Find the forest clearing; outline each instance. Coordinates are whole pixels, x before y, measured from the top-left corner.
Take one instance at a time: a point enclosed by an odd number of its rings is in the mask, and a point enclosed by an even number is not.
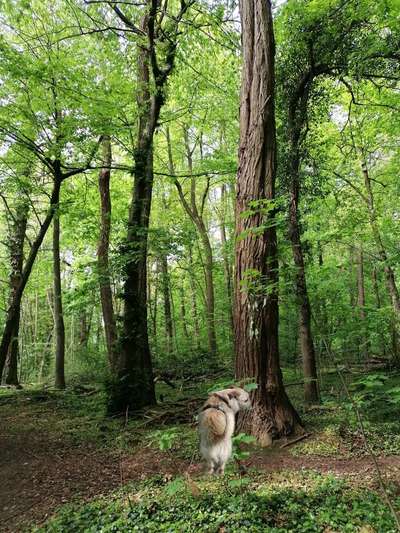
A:
[[[397,0],[105,0],[4,0],[0,10],[0,532],[245,532],[392,533],[400,530],[400,149],[400,5]]]

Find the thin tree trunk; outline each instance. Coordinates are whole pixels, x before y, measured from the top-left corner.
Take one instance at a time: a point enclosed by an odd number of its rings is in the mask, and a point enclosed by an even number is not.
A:
[[[22,296],[30,275],[39,250],[44,238],[51,223],[56,209],[58,205],[62,179],[61,174],[56,173],[53,183],[53,187],[50,198],[49,209],[37,235],[31,246],[30,252],[27,258],[21,274],[20,281],[14,292],[12,300],[7,311],[6,319],[0,346],[0,376],[2,375],[9,348],[18,318],[18,311],[20,307]]]
[[[291,196],[289,210],[289,234],[292,246],[293,257],[296,268],[296,291],[297,303],[299,311],[299,334],[303,365],[304,383],[304,397],[307,404],[315,403],[319,401],[318,381],[315,350],[311,326],[311,311],[307,287],[304,259],[300,234],[298,206],[299,196],[299,166],[299,161],[295,155],[294,158],[297,160],[293,162],[292,171]]]
[[[363,357],[364,361],[368,358],[368,340],[366,326],[365,299],[364,271],[364,256],[362,246],[358,247],[357,274],[357,305],[359,310],[360,324],[360,335],[359,337],[360,351]]]
[[[229,258],[228,246],[226,232],[226,187],[224,183],[221,187],[221,205],[220,228],[220,233],[222,248],[222,252],[224,267],[224,274],[226,287],[230,321],[232,334],[233,334],[233,310],[232,306],[233,300],[233,296],[232,269],[231,264]]]
[[[190,199],[190,204],[186,199],[181,185],[178,180],[174,180],[182,205],[198,231],[202,245],[204,256],[205,286],[206,316],[208,343],[210,355],[215,356],[217,352],[217,346],[215,324],[215,302],[213,272],[213,254],[210,241],[203,217],[203,211],[208,190],[208,184],[204,191],[201,206],[198,208],[196,196],[196,178],[192,176],[191,180]],[[187,126],[184,129],[184,137],[189,173],[193,173],[192,149],[189,144],[188,131]]]
[[[89,314],[86,309],[82,309],[80,313],[79,320],[79,346],[82,348],[87,348],[88,344],[91,327],[92,317],[92,309]]]
[[[185,293],[183,284],[182,282],[179,286],[180,296],[180,304],[181,320],[183,333],[185,338],[188,339],[190,338],[189,332],[187,326],[186,308],[185,301]]]
[[[102,136],[102,154],[103,168],[99,171],[98,183],[101,207],[100,224],[100,233],[97,251],[97,259],[99,278],[102,313],[104,323],[106,343],[109,363],[111,369],[114,367],[116,359],[117,343],[117,329],[114,309],[109,262],[109,249],[111,226],[111,220],[112,210],[110,192],[110,168],[112,161],[111,141],[108,135]]]
[[[173,321],[171,309],[171,296],[169,276],[168,267],[168,261],[166,255],[161,254],[159,258],[159,268],[161,276],[161,282],[163,298],[164,308],[165,327],[165,331],[167,342],[167,348],[168,354],[172,354],[174,350],[174,336]]]
[[[400,321],[400,297],[395,278],[394,270],[388,261],[388,257],[382,239],[379,227],[377,221],[377,217],[375,209],[373,193],[367,165],[364,160],[362,166],[362,170],[364,178],[364,182],[367,193],[367,202],[369,213],[370,222],[380,258],[384,266],[385,277],[389,296],[391,300],[394,311],[397,316],[397,320]]]
[[[139,41],[136,93],[137,97],[138,121],[137,133],[134,150],[133,188],[129,213],[127,237],[125,242],[124,259],[125,280],[124,285],[124,305],[121,344],[113,385],[110,390],[108,409],[110,414],[126,414],[128,409],[134,410],[156,403],[151,355],[149,345],[147,325],[147,263],[148,233],[154,174],[153,169],[153,138],[159,119],[161,109],[165,102],[165,92],[169,76],[173,69],[175,59],[180,22],[193,2],[180,0],[178,11],[174,16],[169,16],[168,25],[162,23],[164,16],[159,17],[159,3],[155,0],[147,0],[142,17],[140,31],[146,38],[146,42]],[[120,8],[115,5],[113,9],[126,26],[128,18],[123,14]],[[157,45],[162,39],[164,62],[160,64],[160,56],[157,52]]]
[[[375,265],[372,270],[372,277],[373,287],[375,296],[376,306],[376,310],[380,310],[382,305],[381,302],[381,298],[379,288],[377,270]],[[386,346],[384,333],[382,329],[378,323],[378,330],[377,332],[380,339],[381,347],[382,352],[383,356],[386,356]]]
[[[118,363],[117,386],[114,391],[110,411],[124,413],[127,408],[136,409],[156,403],[151,356],[148,338],[147,321],[147,254],[149,221],[153,183],[153,135],[160,111],[159,104],[155,107],[151,105],[149,66],[150,59],[146,49],[142,48],[139,54],[138,72],[139,86],[137,101],[140,113],[134,160],[134,184],[130,208],[126,241],[123,325],[120,354]]]
[[[288,125],[290,151],[288,161],[290,183],[289,224],[289,237],[291,242],[293,258],[296,269],[295,279],[296,295],[299,317],[299,334],[303,365],[304,381],[304,397],[307,404],[319,402],[318,380],[315,350],[311,324],[311,309],[307,286],[304,257],[301,239],[301,232],[299,208],[300,192],[300,170],[301,156],[300,152],[301,134],[306,121],[309,90],[309,85],[301,85],[298,95],[292,99],[289,106]]]
[[[26,201],[22,200],[17,202],[13,224],[10,220],[10,225],[8,243],[11,267],[9,279],[10,291],[10,303],[12,303],[15,294],[21,281],[24,251],[24,245],[28,215],[28,205]],[[16,311],[16,317],[7,359],[5,375],[5,383],[12,385],[18,385],[19,334],[20,319],[21,313],[21,303],[19,302]]]
[[[201,349],[200,340],[200,328],[199,323],[197,303],[197,299],[196,282],[194,276],[194,266],[192,249],[189,245],[188,255],[189,259],[189,280],[191,292],[192,304],[193,326],[193,330],[195,341],[197,351]]]
[[[61,273],[60,252],[60,218],[58,212],[53,219],[53,283],[54,289],[54,319],[56,346],[55,357],[55,384],[56,388],[63,389],[65,388],[65,373],[64,369],[65,355],[65,330],[63,313],[62,298]]]
[[[349,302],[352,309],[356,308],[355,307],[354,283],[354,246],[349,246],[349,298]]]
[[[279,320],[278,299],[278,264],[275,214],[273,210],[264,215],[261,208],[275,199],[276,161],[276,148],[274,102],[274,43],[271,4],[263,0],[239,0],[242,28],[242,43],[244,59],[241,94],[239,166],[237,181],[236,224],[235,313],[235,325],[236,375],[237,379],[248,378],[257,380],[258,388],[253,394],[253,409],[240,418],[239,426],[257,437],[262,445],[270,444],[272,438],[291,433],[301,422],[285,391],[279,359],[278,324]],[[262,234],[256,230],[263,225],[267,228]],[[242,216],[251,209],[253,213]]]
[[[156,353],[158,352],[157,337],[158,332],[157,329],[157,319],[158,301],[157,303],[158,297],[158,285],[159,284],[155,283],[154,294],[153,317],[152,315],[153,330],[154,342]]]

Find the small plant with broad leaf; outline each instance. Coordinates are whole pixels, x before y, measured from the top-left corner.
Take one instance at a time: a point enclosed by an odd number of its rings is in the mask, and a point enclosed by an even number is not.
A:
[[[250,452],[246,450],[241,450],[241,445],[254,444],[256,441],[255,437],[244,433],[240,433],[232,438],[233,448],[233,458],[238,461],[246,459],[250,456]]]
[[[171,449],[178,436],[177,428],[173,427],[163,430],[159,430],[152,432],[149,439],[151,445],[157,444],[161,451],[166,451]]]

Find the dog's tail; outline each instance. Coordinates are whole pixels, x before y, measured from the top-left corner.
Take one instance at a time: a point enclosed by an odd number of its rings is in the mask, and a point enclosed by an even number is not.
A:
[[[217,440],[223,436],[225,432],[226,428],[226,418],[223,412],[212,409],[208,409],[208,410],[204,412],[203,419],[203,426],[207,434],[209,440],[212,441]]]

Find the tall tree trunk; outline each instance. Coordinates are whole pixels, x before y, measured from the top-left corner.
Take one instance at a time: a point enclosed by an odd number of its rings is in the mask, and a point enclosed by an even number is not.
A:
[[[379,289],[378,278],[377,270],[375,265],[372,270],[372,280],[375,297],[376,305],[376,310],[380,310],[382,305],[381,302],[381,298]],[[378,323],[378,329],[377,333],[380,339],[382,355],[386,357],[386,345],[384,333],[382,329]]]
[[[198,313],[197,302],[197,298],[196,283],[194,275],[194,270],[193,253],[190,245],[188,250],[189,264],[189,280],[191,292],[192,302],[193,328],[194,335],[196,348],[198,351],[201,349],[200,340],[200,329]]]
[[[359,344],[360,344],[359,348],[365,362],[368,356],[368,339],[366,327],[365,299],[364,271],[364,255],[362,246],[358,247],[357,270],[357,305],[359,310],[360,326]]]
[[[229,316],[232,332],[234,327],[233,322],[233,309],[232,302],[233,304],[232,270],[230,260],[229,258],[228,245],[226,233],[226,186],[224,183],[221,187],[221,204],[220,227],[220,233],[222,248],[222,252],[224,267],[224,274],[227,293],[228,304],[229,308]]]
[[[182,205],[198,231],[204,253],[205,291],[207,332],[210,355],[215,356],[217,352],[217,346],[215,324],[215,301],[214,290],[213,267],[213,253],[209,237],[203,216],[203,212],[206,198],[208,193],[208,184],[203,192],[201,206],[197,206],[196,191],[196,178],[192,176],[191,180],[190,197],[190,202],[187,201],[181,185],[178,180],[174,180]],[[193,148],[190,147],[187,127],[184,127],[184,137],[189,174],[193,174],[193,162],[192,158]]]
[[[153,185],[153,135],[160,111],[160,104],[150,94],[149,54],[145,48],[140,48],[138,63],[138,86],[137,102],[140,115],[134,157],[134,184],[129,214],[125,251],[125,266],[123,328],[121,340],[121,352],[118,359],[117,382],[114,388],[109,409],[111,413],[124,413],[128,408],[133,410],[156,403],[151,355],[149,345],[147,325],[147,256],[149,220]]]
[[[315,403],[319,401],[319,395],[316,358],[311,326],[311,311],[307,287],[304,259],[301,240],[298,208],[299,194],[299,160],[296,154],[293,155],[291,178],[290,204],[289,209],[289,234],[292,246],[293,257],[296,268],[296,275],[295,279],[296,287],[296,296],[299,313],[299,336],[303,363],[304,385],[304,397],[307,404]]]
[[[24,244],[27,224],[28,212],[28,203],[24,200],[17,200],[17,204],[15,212],[14,220],[9,222],[9,233],[8,244],[10,259],[10,266],[11,266],[9,279],[10,291],[10,305],[12,302],[16,292],[21,281],[24,251]],[[9,347],[5,375],[5,383],[12,385],[19,385],[18,374],[19,344],[19,331],[21,311],[20,301],[16,309],[15,325],[12,334],[12,339]]]
[[[65,374],[64,370],[65,354],[65,330],[63,313],[62,300],[61,272],[60,253],[60,218],[57,212],[53,220],[53,276],[54,298],[54,320],[56,347],[55,358],[55,384],[56,388],[63,389],[65,388]]]
[[[354,284],[354,246],[349,246],[349,302],[352,309],[354,309],[355,305]]]
[[[241,93],[239,167],[237,179],[236,223],[235,318],[236,377],[255,379],[259,385],[253,396],[253,409],[242,417],[239,425],[257,437],[262,445],[270,444],[272,438],[291,433],[301,422],[285,391],[279,359],[278,324],[279,320],[278,301],[278,266],[276,224],[274,210],[265,210],[265,206],[275,199],[276,161],[276,146],[274,104],[274,43],[271,7],[270,2],[263,0],[239,0],[242,28],[242,43],[244,59]],[[262,233],[256,230],[265,225],[266,230]],[[250,209],[252,213],[243,216]]]
[[[100,233],[97,251],[97,259],[100,289],[100,295],[105,332],[106,343],[109,363],[111,369],[113,369],[116,361],[117,341],[117,328],[114,310],[109,261],[109,250],[112,210],[110,192],[110,168],[112,161],[111,141],[108,135],[102,136],[102,160],[103,168],[99,171],[98,183],[100,198],[101,209],[100,214]]]
[[[161,281],[163,298],[164,308],[165,327],[165,331],[167,342],[167,348],[168,354],[172,354],[174,350],[174,334],[173,321],[171,309],[171,296],[169,275],[168,268],[168,261],[166,255],[161,254],[159,258],[159,268],[161,276]]]
[[[86,309],[82,309],[80,313],[79,320],[79,346],[82,348],[87,348],[88,344],[91,327],[93,310],[91,309],[89,314]]]
[[[155,354],[158,354],[157,323],[158,296],[157,270],[152,278],[148,275],[147,279],[147,296],[148,308],[150,316],[150,322],[151,326],[150,330],[153,340],[154,350],[153,350]],[[151,264],[149,260],[148,269],[148,274],[152,272]],[[154,294],[153,296],[152,288],[154,285]]]
[[[181,0],[177,13],[168,17],[168,24],[162,24],[168,5],[163,6],[165,10],[161,15],[158,0],[147,0],[142,16],[140,32],[146,36],[146,42],[138,42],[137,95],[138,125],[134,153],[134,166],[133,173],[134,183],[128,221],[128,228],[124,255],[125,265],[123,328],[115,378],[109,399],[109,413],[126,413],[129,408],[134,410],[156,403],[151,355],[149,345],[147,325],[147,254],[149,221],[153,184],[153,138],[165,97],[166,86],[174,65],[178,39],[180,22],[193,2],[189,0]],[[129,22],[131,26],[135,27],[115,4],[113,9],[124,23]],[[162,40],[164,61],[160,65],[160,58],[156,48]]]
[[[190,337],[187,325],[186,309],[185,300],[185,292],[184,287],[182,282],[179,286],[180,296],[180,304],[181,320],[183,333],[185,338],[189,340]]]
[[[56,209],[58,205],[62,178],[58,172],[53,181],[53,188],[51,193],[49,207],[45,218],[35,239],[32,244],[31,249],[21,273],[20,281],[13,294],[12,299],[7,311],[5,324],[0,345],[0,376],[2,375],[10,345],[17,322],[22,296],[30,275],[39,250],[44,238],[51,223]]]
[[[289,193],[290,197],[289,210],[289,237],[291,242],[293,258],[296,269],[295,279],[297,304],[299,317],[299,336],[303,363],[304,383],[304,397],[307,404],[319,402],[319,396],[317,370],[315,350],[311,324],[311,310],[307,287],[304,257],[301,239],[301,230],[299,209],[300,191],[300,172],[301,156],[300,152],[301,136],[306,121],[308,98],[312,77],[310,77],[309,83],[300,85],[295,97],[291,101],[289,105],[288,121],[289,147],[288,169],[290,182]]]
[[[389,296],[391,300],[393,308],[399,322],[400,322],[400,297],[395,278],[395,274],[393,268],[389,263],[387,253],[383,243],[378,223],[375,209],[373,193],[367,165],[365,160],[362,165],[362,170],[364,178],[364,183],[367,193],[367,202],[369,213],[370,222],[376,244],[378,248],[378,252],[381,260],[384,266],[385,277]]]

